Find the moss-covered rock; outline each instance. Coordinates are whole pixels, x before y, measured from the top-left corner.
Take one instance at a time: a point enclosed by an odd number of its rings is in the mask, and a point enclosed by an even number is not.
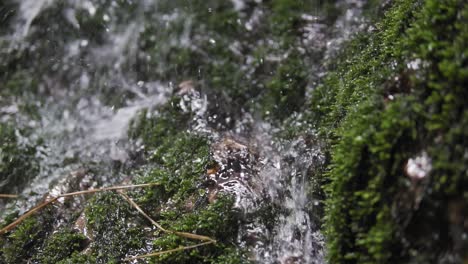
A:
[[[30,218],[25,220],[22,224],[20,224],[14,232],[6,238],[2,238],[2,245],[1,256],[2,260],[6,263],[25,263],[28,258],[34,254],[34,249],[30,246],[35,244],[39,240],[42,238],[41,234],[41,227],[39,222],[34,218]]]
[[[145,236],[142,227],[138,225],[137,213],[120,195],[112,193],[104,193],[93,198],[85,208],[86,221],[89,228],[93,235],[93,241],[91,245],[91,256],[95,257],[98,263],[117,263],[123,259],[127,254],[133,254],[143,247],[145,242]]]
[[[467,94],[462,84],[467,82],[467,62],[466,57],[468,38],[466,23],[468,7],[463,1],[410,1],[400,0],[393,3],[374,30],[357,38],[352,42],[327,76],[322,87],[316,90],[313,102],[313,114],[318,126],[330,144],[331,161],[326,174],[330,182],[327,187],[328,196],[325,223],[328,239],[329,261],[335,263],[406,263],[439,262],[459,263],[466,258],[464,237],[467,231],[466,224],[461,220],[467,211],[466,189],[467,175],[466,157],[467,147],[466,118],[468,111],[465,101]],[[420,179],[416,179],[408,167],[417,159],[423,159],[426,152],[429,165]]]
[[[47,238],[53,225],[53,210],[50,209],[46,209],[37,214],[32,217],[27,218],[23,221],[13,230],[7,234],[3,234],[0,238],[0,263],[27,263],[39,252]],[[14,220],[15,220],[16,214],[12,214],[11,216],[6,218],[4,222],[0,225],[2,228]]]
[[[191,112],[184,112],[179,107],[179,98],[175,98],[166,105],[162,107],[157,111],[155,116],[148,116],[146,111],[138,120],[137,129],[132,128],[130,133],[138,133],[143,140],[146,149],[150,154],[148,168],[141,170],[140,175],[134,179],[136,183],[158,182],[160,185],[150,189],[146,189],[134,195],[135,201],[143,207],[154,219],[158,219],[161,224],[168,230],[193,233],[211,237],[217,240],[216,244],[198,248],[188,251],[184,251],[163,255],[154,259],[155,262],[174,263],[198,263],[224,261],[223,263],[242,263],[246,261],[239,250],[233,245],[237,236],[238,223],[237,213],[232,209],[233,203],[229,197],[220,198],[210,205],[204,186],[206,169],[213,163],[210,153],[210,144],[206,138],[185,132],[190,119],[184,117]],[[186,239],[173,234],[167,234],[157,231],[153,245],[155,250],[168,250],[184,245],[192,245],[200,242]]]
[[[67,230],[62,230],[49,237],[45,243],[45,246],[41,250],[35,257],[35,261],[42,263],[57,263],[62,260],[66,259],[71,256],[71,255],[84,249],[86,245],[87,241],[86,237],[80,234],[75,233]]]
[[[109,1],[99,1],[96,9],[73,6],[67,1],[55,1],[32,20],[30,33],[24,40],[35,45],[11,46],[6,39],[0,40],[0,106],[35,95],[49,95],[63,83],[76,83],[86,68],[89,87],[74,89],[77,99],[84,88],[95,89],[105,104],[119,106],[125,103],[121,97],[136,98],[136,93],[121,88],[116,94],[112,75],[128,74],[134,80],[176,83],[187,80],[198,80],[192,92],[206,94],[209,104],[206,116],[220,130],[230,129],[238,118],[248,112],[283,126],[280,137],[290,139],[303,138],[305,144],[326,144],[327,164],[312,168],[308,172],[314,200],[325,198],[320,185],[326,181],[325,229],[328,237],[328,254],[330,263],[375,263],[466,262],[467,209],[467,144],[468,110],[465,102],[467,77],[468,9],[463,0],[388,0],[379,12],[369,11],[379,23],[347,44],[340,56],[327,64],[328,71],[322,85],[313,92],[309,111],[295,116],[307,102],[306,87],[317,80],[309,67],[323,58],[324,46],[310,47],[303,39],[304,30],[315,23],[332,24],[340,11],[334,1],[247,1],[238,10],[230,1],[159,1],[141,13],[135,1]],[[127,192],[149,215],[169,230],[197,233],[218,240],[215,244],[151,258],[149,262],[180,263],[243,263],[248,261],[243,251],[236,246],[237,232],[241,221],[229,196],[209,200],[205,187],[207,170],[213,167],[210,138],[190,131],[199,115],[186,107],[190,102],[189,95],[179,92],[183,96],[175,96],[162,106],[142,111],[132,122],[129,137],[144,147],[143,159],[129,171],[133,183],[158,182],[159,186]],[[150,224],[118,194],[109,192],[94,196],[85,206],[83,216],[93,238],[71,231],[75,217],[65,217],[59,228],[52,220],[54,213],[33,215],[0,239],[0,262],[15,263],[34,261],[45,263],[117,263],[127,257],[155,250],[168,250],[184,245],[194,245],[197,241],[149,228]],[[16,186],[23,186],[38,170],[34,157],[35,149],[21,143],[14,125],[1,123],[0,132],[0,193],[12,191],[4,183],[18,182]],[[129,22],[136,14],[140,15],[141,34],[136,34],[137,52],[123,47],[123,56],[133,57],[115,66],[97,64],[91,67],[87,60],[94,55],[91,49],[112,44],[105,32],[112,30],[114,34],[140,29]],[[0,35],[9,32],[16,3],[4,0],[0,5]],[[83,65],[70,64],[68,59],[50,61],[52,57],[65,57],[72,40],[84,41],[77,56]],[[259,209],[269,229],[273,229],[276,214],[274,206]],[[20,105],[22,111],[34,118],[35,106]],[[366,10],[376,10],[382,1],[367,1]],[[312,19],[302,13],[319,13],[319,17]],[[312,132],[312,125],[319,131],[318,135]],[[70,21],[62,23],[67,14]]]

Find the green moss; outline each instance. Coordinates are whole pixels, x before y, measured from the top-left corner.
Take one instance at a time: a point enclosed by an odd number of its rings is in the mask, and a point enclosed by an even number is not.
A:
[[[287,46],[294,44],[297,38],[300,34],[299,28],[300,30],[301,16],[302,14],[310,12],[312,8],[318,4],[314,1],[308,0],[274,0],[269,3],[271,10],[272,14],[269,18],[270,30],[273,36],[279,40],[281,45],[285,48],[290,48]]]
[[[153,111],[145,110],[134,120],[128,134],[135,139],[142,139],[147,157],[146,165],[134,171],[134,183],[159,183],[158,186],[133,191],[130,195],[149,215],[167,229],[195,233],[212,237],[218,240],[217,244],[186,251],[164,255],[153,260],[166,263],[199,263],[216,261],[218,258],[225,263],[242,263],[243,259],[241,252],[232,245],[237,236],[237,214],[232,209],[232,200],[222,197],[212,204],[208,204],[206,195],[202,187],[206,170],[211,163],[209,141],[204,137],[185,132],[189,126],[192,113],[184,111],[180,108],[180,97],[174,97],[169,102]],[[94,197],[85,210],[89,227],[93,232],[95,239],[92,245],[92,256],[96,256],[97,261],[120,261],[124,255],[135,255],[148,243],[152,243],[155,251],[177,248],[182,245],[190,245],[198,242],[162,232],[149,233],[143,229],[149,224],[117,194],[107,193]],[[134,223],[131,228],[128,223]]]
[[[19,263],[23,261],[32,255],[32,251],[29,254],[27,250],[34,240],[39,239],[40,226],[36,219],[30,218],[24,221],[15,231],[6,238],[2,238],[2,245],[1,256],[3,260],[7,263]]]
[[[183,214],[173,213],[180,210],[171,211],[161,214],[161,223],[166,226],[171,230],[201,234],[212,237],[217,240],[216,244],[198,248],[188,251],[184,251],[176,253],[163,255],[152,260],[156,263],[162,262],[167,263],[204,263],[208,262],[215,263],[222,260],[226,263],[245,263],[246,261],[241,251],[232,245],[237,237],[238,221],[236,215],[232,210],[232,200],[227,197],[222,197],[211,204]],[[198,243],[197,241],[189,241],[174,235],[161,235],[153,244],[156,250],[166,250],[176,248],[181,245],[192,245]]]
[[[157,182],[161,184],[159,188],[159,197],[154,197],[158,201],[165,198],[171,197],[177,202],[186,198],[197,189],[197,185],[201,182],[203,176],[210,161],[209,145],[206,139],[198,136],[191,135],[187,133],[180,133],[175,135],[166,137],[165,142],[154,150],[150,160],[160,165],[156,168],[149,171],[142,177],[137,179],[138,182]]]
[[[468,16],[468,7],[460,1],[453,0],[439,1],[409,1],[401,0],[394,2],[374,31],[353,40],[324,80],[324,85],[315,91],[312,114],[322,134],[329,141],[331,161],[326,174],[328,180],[325,224],[328,240],[328,255],[330,263],[383,263],[436,262],[451,254],[456,258],[466,258],[465,253],[456,248],[463,247],[460,236],[454,233],[447,234],[447,230],[463,230],[463,225],[449,219],[467,208],[466,192],[462,188],[467,184],[466,147],[467,134],[461,127],[466,126],[468,111],[464,98],[468,95],[462,84],[467,82],[466,44],[468,37],[464,24]],[[411,181],[405,172],[405,163],[419,154],[425,150],[432,161],[432,169],[427,179],[420,182]],[[464,209],[449,209],[454,202]]]
[[[97,263],[97,261],[95,257],[91,255],[82,254],[75,252],[68,258],[57,262],[57,264],[92,264]]]
[[[208,90],[209,101],[217,101],[216,112],[217,116],[225,115],[235,119],[244,110],[261,113],[272,120],[281,120],[303,107],[306,85],[309,80],[307,73],[308,66],[303,54],[297,50],[304,50],[301,30],[307,22],[302,18],[302,14],[309,12],[320,14],[325,13],[324,20],[332,23],[339,10],[330,11],[334,9],[334,1],[298,1],[280,0],[263,3],[248,3],[245,10],[235,11],[231,2],[205,1],[197,1],[189,3],[182,1],[161,2],[159,8],[160,12],[179,15],[162,25],[151,23],[147,25],[140,41],[141,51],[148,55],[150,61],[142,61],[151,71],[148,76],[154,76],[155,72],[160,79],[177,83],[187,79],[198,80],[202,90]],[[252,29],[246,30],[245,25],[249,20],[253,10],[259,10],[263,15],[256,14],[254,19],[260,21]],[[181,44],[181,40],[189,38],[191,45]],[[268,57],[277,57],[281,60],[269,60]],[[142,78],[147,78],[144,68]],[[190,27],[190,35],[186,34]],[[163,26],[166,30],[160,30]]]
[[[114,263],[120,261],[126,254],[130,254],[143,247],[145,240],[143,229],[137,225],[139,218],[136,217],[137,212],[119,195],[114,193],[103,193],[95,197],[90,201],[85,210],[88,227],[92,230],[94,239],[92,245],[92,251],[98,262]]]
[[[81,251],[86,245],[86,237],[80,234],[77,234],[67,230],[61,230],[48,238],[45,245],[39,253],[35,257],[35,261],[38,261],[40,263],[56,263],[69,257],[74,253]]]
[[[158,108],[156,112],[151,112],[148,110],[144,110],[135,118],[131,122],[128,133],[129,137],[135,140],[140,138],[147,149],[153,149],[169,142],[174,139],[178,132],[187,128],[189,120],[194,114],[190,112],[184,112],[180,106],[181,97],[173,97],[169,102]]]
[[[0,237],[0,260],[4,263],[25,263],[37,252],[38,246],[43,242],[46,228],[50,224],[43,225],[42,223],[43,219],[39,217],[29,217],[20,224],[10,233],[5,236]]]

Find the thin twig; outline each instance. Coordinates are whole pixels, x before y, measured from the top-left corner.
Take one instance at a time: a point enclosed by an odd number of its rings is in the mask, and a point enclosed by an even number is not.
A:
[[[124,261],[130,261],[144,258],[158,256],[165,254],[171,253],[179,251],[182,251],[199,247],[215,243],[215,241],[207,241],[209,242],[205,242],[194,245],[188,246],[182,246],[175,249],[166,250],[143,255],[141,255],[129,258],[124,259]]]
[[[155,226],[162,231],[167,233],[168,231],[160,225],[143,211],[141,207],[137,204],[126,194],[121,191],[117,192],[131,205],[141,214]]]
[[[28,217],[44,207],[56,201],[60,198],[74,196],[84,194],[100,192],[106,191],[117,190],[127,189],[152,186],[159,185],[159,183],[148,183],[146,184],[128,185],[108,187],[87,190],[61,194],[55,197],[48,201],[46,201],[37,206],[33,208],[27,212],[10,224],[0,230],[0,235],[1,235],[9,231],[15,227],[23,221]]]
[[[191,233],[168,230],[164,228],[144,212],[139,205],[134,202],[130,197],[121,191],[119,191],[119,194],[123,197],[147,219],[155,226],[163,232],[177,235],[182,237],[204,241],[208,241],[216,244],[216,240],[213,239],[209,237],[201,235]]]
[[[84,194],[93,193],[106,191],[115,190],[129,189],[133,188],[148,187],[158,185],[160,184],[158,183],[148,183],[146,184],[128,185],[118,186],[108,187],[95,189],[91,189],[87,190],[74,192],[70,193],[62,194],[58,196],[59,198],[62,197],[66,197],[79,195]]]
[[[17,198],[18,196],[19,195],[9,194],[0,194],[0,198]]]
[[[141,214],[155,226],[163,232],[177,235],[177,236],[204,241],[207,241],[195,245],[187,246],[180,246],[179,248],[162,251],[152,253],[133,257],[125,259],[123,261],[130,261],[150,257],[159,256],[163,254],[166,254],[181,251],[187,250],[206,245],[216,243],[216,240],[209,237],[190,233],[168,230],[164,228],[147,214],[143,210],[139,205],[135,202],[126,194],[122,191],[117,191],[121,196]]]
[[[30,210],[24,214],[20,217],[16,219],[16,220],[0,230],[0,235],[5,233],[9,231],[26,219],[28,217],[44,207],[56,201],[59,197],[56,197],[48,201],[46,201],[35,207]]]

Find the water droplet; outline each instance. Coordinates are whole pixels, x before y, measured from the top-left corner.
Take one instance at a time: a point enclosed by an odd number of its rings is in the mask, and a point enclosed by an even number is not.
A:
[[[80,45],[81,47],[85,47],[88,46],[89,42],[88,40],[84,39],[80,41]]]

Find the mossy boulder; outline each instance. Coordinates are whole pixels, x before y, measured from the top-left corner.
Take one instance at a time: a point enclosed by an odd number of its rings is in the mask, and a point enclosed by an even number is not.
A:
[[[464,1],[451,0],[437,1],[410,1],[400,0],[393,2],[375,28],[362,34],[350,43],[325,78],[322,86],[315,91],[312,107],[312,114],[317,126],[329,143],[331,160],[325,175],[328,179],[325,224],[328,240],[328,256],[331,263],[460,263],[468,259],[465,251],[467,226],[462,220],[468,209],[466,188],[467,180],[467,118],[468,109],[464,98],[468,95],[464,85],[468,79],[466,57],[468,38],[466,23],[468,16],[468,7]],[[408,167],[415,161],[424,157],[428,165],[421,177],[416,179]]]

